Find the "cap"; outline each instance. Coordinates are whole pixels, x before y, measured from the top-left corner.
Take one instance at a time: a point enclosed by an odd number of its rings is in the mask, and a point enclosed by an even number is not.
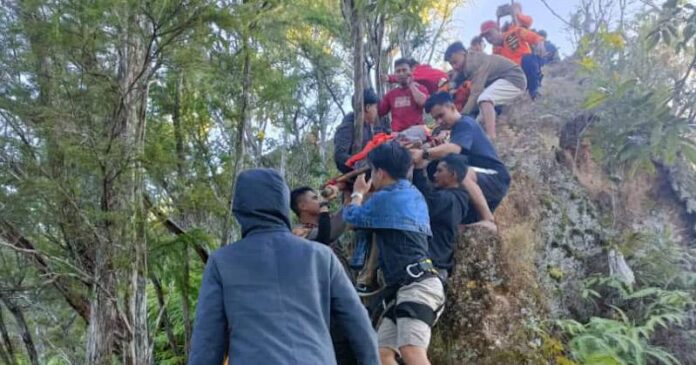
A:
[[[482,23],[480,28],[481,34],[487,33],[489,31],[493,29],[498,29],[498,23],[492,20],[489,20]]]

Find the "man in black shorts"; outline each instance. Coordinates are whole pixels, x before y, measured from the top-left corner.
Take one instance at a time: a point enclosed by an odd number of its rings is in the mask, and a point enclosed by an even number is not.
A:
[[[465,188],[469,194],[474,209],[470,209],[462,223],[467,224],[479,222],[484,222],[488,225],[494,224],[492,213],[502,201],[508,190],[511,180],[508,170],[499,158],[495,148],[482,129],[473,118],[461,115],[455,107],[451,97],[448,93],[439,93],[430,97],[425,104],[425,109],[442,128],[450,130],[450,142],[434,147],[411,151],[415,163],[424,160],[438,160],[451,153],[460,153],[466,156],[470,167],[463,182]]]

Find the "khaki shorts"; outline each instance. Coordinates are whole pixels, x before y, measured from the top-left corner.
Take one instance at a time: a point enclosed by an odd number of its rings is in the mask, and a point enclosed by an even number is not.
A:
[[[378,329],[378,337],[379,347],[389,348],[398,353],[401,347],[409,345],[427,349],[429,345],[431,336],[431,327],[421,320],[412,318],[397,318],[395,324],[393,320],[385,317],[382,321]],[[427,305],[434,310],[437,310],[436,316],[438,319],[444,308],[445,297],[443,285],[440,279],[433,277],[401,287],[398,291],[396,297],[396,305],[406,302],[413,302]]]
[[[477,100],[477,104],[486,101],[492,102],[495,105],[505,105],[510,103],[518,97],[524,94],[524,90],[520,89],[510,82],[504,79],[498,79],[483,90]]]

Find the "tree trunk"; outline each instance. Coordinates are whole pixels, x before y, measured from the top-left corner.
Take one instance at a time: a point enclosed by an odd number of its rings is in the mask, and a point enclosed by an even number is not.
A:
[[[281,155],[280,166],[280,173],[283,178],[286,178],[287,151],[288,147],[288,142],[287,119],[287,114],[288,113],[284,112],[284,126],[283,124],[284,129],[282,135]]]
[[[32,365],[39,365],[39,359],[37,351],[24,315],[19,306],[8,296],[1,291],[0,292],[0,298],[15,319],[20,336],[25,346],[29,360]]]
[[[362,5],[359,0],[343,0],[344,12],[348,19],[350,26],[353,49],[353,76],[354,94],[353,98],[354,124],[354,131],[353,150],[358,151],[362,149],[363,130],[364,118],[363,96],[364,84],[364,30]]]
[[[230,233],[232,225],[232,202],[234,198],[234,193],[236,180],[243,166],[245,154],[244,141],[245,134],[250,117],[250,112],[249,107],[252,82],[251,57],[251,51],[249,41],[247,37],[243,37],[242,53],[244,58],[243,67],[242,96],[241,94],[239,115],[241,115],[235,135],[234,147],[234,161],[228,211],[223,226],[223,233],[221,239],[221,246],[226,245],[230,240]]]
[[[147,244],[145,234],[146,213],[143,198],[144,171],[140,161],[144,148],[148,83],[153,71],[150,65],[150,48],[142,37],[143,30],[150,31],[142,15],[130,13],[131,9],[126,9],[123,15],[125,24],[120,42],[118,72],[119,97],[116,103],[109,135],[113,139],[116,151],[112,163],[104,167],[101,210],[106,213],[102,225],[103,236],[108,239],[98,241],[95,248],[97,258],[94,279],[92,307],[87,339],[86,364],[91,365],[110,364],[114,347],[114,328],[120,323],[128,330],[123,339],[125,363],[148,364],[151,357],[147,316]],[[119,286],[113,267],[113,260],[119,247],[124,248],[131,261],[130,274],[131,282],[125,297],[129,312],[118,315],[116,304],[119,297]],[[120,217],[125,224],[114,220],[114,216]]]
[[[187,180],[186,167],[186,155],[184,137],[184,133],[181,120],[181,102],[184,79],[183,74],[180,70],[176,81],[173,120],[177,161],[177,173],[179,181],[185,182]],[[184,266],[182,275],[183,277],[180,293],[182,304],[182,318],[184,325],[184,351],[187,359],[190,347],[191,326],[189,296],[189,277],[190,267],[189,263],[190,257],[188,244],[184,244],[183,248]],[[162,322],[175,355],[178,351],[166,310],[164,311]],[[160,301],[160,305],[164,305],[163,298],[160,298],[161,294],[161,284],[158,293],[158,301]],[[182,219],[186,222],[186,218]]]
[[[135,364],[150,364],[151,352],[148,324],[147,303],[148,253],[146,234],[146,225],[147,217],[143,201],[144,183],[144,169],[140,158],[136,158],[133,174],[133,187],[131,196],[134,212],[133,228],[134,264],[132,268],[132,287],[131,320],[133,332],[131,347]],[[141,157],[144,153],[144,148],[146,121],[146,110],[148,90],[148,84],[144,84],[138,95],[140,99],[137,103],[137,122],[135,126],[134,151]]]
[[[410,31],[405,27],[400,27],[397,35],[399,46],[401,53],[401,57],[406,58],[411,58],[413,51],[412,47]]]
[[[375,59],[375,72],[376,88],[379,98],[385,95],[387,89],[385,83],[381,81],[380,76],[385,73],[389,66],[385,56],[383,48],[382,49],[385,30],[385,18],[383,14],[380,14],[377,20],[374,37],[374,46],[376,51],[374,55]]]
[[[5,350],[5,346],[1,343],[0,344],[0,360],[2,360],[5,365],[15,365],[15,364],[10,356],[10,354]]]
[[[172,121],[174,129],[175,144],[177,160],[177,171],[181,180],[185,175],[185,157],[186,159],[184,144],[184,135],[181,123],[181,100],[183,84],[183,74],[180,70],[176,80],[175,95]]]
[[[2,339],[2,343],[0,343],[0,352],[2,356],[3,361],[8,365],[15,365],[16,363],[14,353],[14,349],[9,337],[8,331],[4,321],[3,312],[0,306],[0,335]]]
[[[108,243],[98,242],[95,246],[95,263],[93,275],[92,296],[90,301],[89,322],[86,337],[85,365],[106,365],[111,363],[111,358],[114,347],[114,339],[113,330],[115,326],[116,318],[115,298],[110,298],[114,291],[106,292],[115,289],[115,280],[112,270],[111,260],[112,253]],[[102,199],[102,211],[107,212],[111,210],[111,185],[105,175],[103,184]],[[103,232],[109,232],[112,228],[112,223],[105,219],[102,228]]]

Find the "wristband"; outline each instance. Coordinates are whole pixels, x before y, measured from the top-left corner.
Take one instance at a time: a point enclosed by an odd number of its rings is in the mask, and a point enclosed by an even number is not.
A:
[[[425,148],[424,147],[422,154],[422,158],[425,160],[429,160],[430,158],[430,154],[429,149]]]
[[[362,201],[364,194],[359,192],[353,192],[350,197],[352,198],[350,199],[353,199],[357,197],[359,197]]]

